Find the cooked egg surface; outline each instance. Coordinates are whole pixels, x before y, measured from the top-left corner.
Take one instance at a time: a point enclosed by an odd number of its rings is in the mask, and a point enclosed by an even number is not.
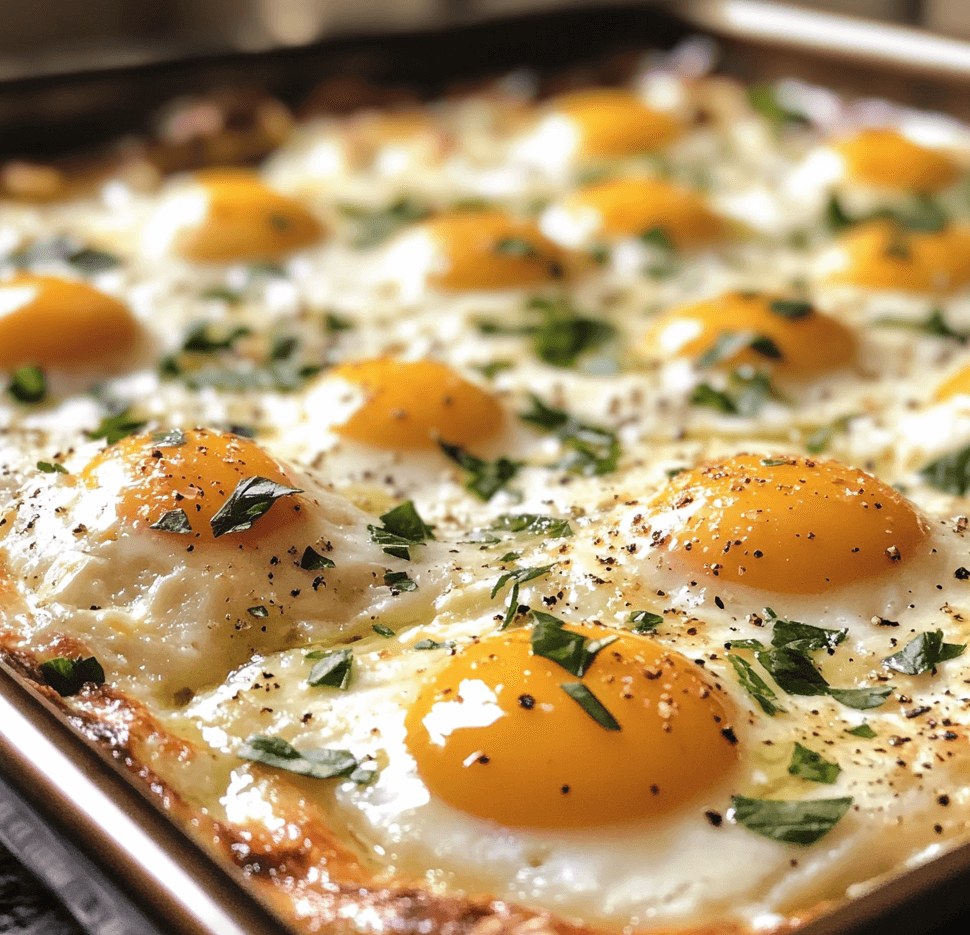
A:
[[[593,88],[538,101],[521,75],[496,90],[407,109],[308,122],[258,170],[212,169],[153,185],[121,175],[84,199],[0,205],[0,476],[3,639],[44,659],[81,652],[98,658],[109,685],[135,697],[214,766],[188,796],[229,827],[279,830],[281,801],[293,795],[385,884],[403,880],[444,895],[484,894],[612,930],[725,926],[772,932],[970,839],[963,683],[968,677],[970,433],[970,213],[962,189],[970,136],[943,117],[904,115],[875,131],[860,110],[826,96],[839,118],[792,120],[725,79],[681,73],[678,56],[653,61],[624,88]],[[357,766],[320,779],[323,750],[347,751]],[[306,869],[325,887],[326,865]]]

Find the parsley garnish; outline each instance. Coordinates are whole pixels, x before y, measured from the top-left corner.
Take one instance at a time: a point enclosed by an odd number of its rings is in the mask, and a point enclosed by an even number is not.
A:
[[[516,533],[526,533],[553,539],[573,536],[568,520],[549,516],[532,514],[502,514],[495,519],[490,528],[494,530]]]
[[[538,567],[513,569],[502,574],[493,587],[490,595],[493,600],[504,586],[511,581],[512,585],[508,607],[501,629],[506,629],[513,621],[518,611],[518,597],[521,584],[545,575],[552,569],[552,565]]]
[[[356,326],[354,322],[350,319],[332,312],[326,312],[324,319],[324,327],[327,332],[332,334],[342,331],[353,330]]]
[[[350,204],[339,205],[337,209],[339,213],[352,222],[355,229],[351,244],[356,250],[375,246],[383,242],[407,225],[427,218],[431,212],[427,206],[408,196],[403,196],[383,209],[374,210]]]
[[[809,781],[826,784],[833,784],[842,770],[837,764],[826,760],[818,753],[810,750],[796,742],[788,770],[790,774]]]
[[[740,368],[731,373],[729,378],[731,386],[730,392],[717,390],[706,383],[699,384],[692,393],[689,399],[690,404],[709,407],[726,414],[744,417],[754,417],[761,411],[769,399],[784,401],[783,397],[774,386],[767,374],[759,372],[748,373],[749,368]]]
[[[616,434],[608,429],[580,421],[565,411],[548,406],[537,396],[530,394],[531,408],[519,416],[522,420],[557,436],[561,444],[567,448],[566,456],[555,466],[585,476],[596,476],[610,473],[616,470],[621,451]]]
[[[173,429],[157,431],[152,434],[151,439],[153,444],[157,447],[180,447],[187,444],[187,438],[181,429],[177,428]]]
[[[754,699],[766,714],[770,716],[784,710],[774,703],[776,696],[774,692],[760,676],[746,659],[730,652],[727,657],[737,673],[740,684]],[[731,645],[737,645],[733,641]]]
[[[809,316],[814,312],[814,308],[810,302],[798,300],[786,300],[785,299],[772,301],[769,306],[770,310],[781,316],[790,320],[798,320]]]
[[[62,696],[69,696],[78,693],[84,685],[89,682],[98,685],[104,684],[106,677],[103,668],[94,656],[85,658],[79,657],[74,658],[58,657],[40,663],[39,668],[47,684]]]
[[[151,524],[149,528],[180,534],[188,534],[192,532],[192,528],[188,517],[184,510],[180,509],[175,509],[164,513],[156,522]]]
[[[662,615],[647,611],[635,611],[630,614],[629,621],[632,625],[632,629],[638,632],[649,632],[653,631],[662,623],[664,619]]]
[[[845,733],[858,737],[866,739],[874,739],[877,735],[876,733],[868,724],[864,723],[852,729],[847,729]]]
[[[951,338],[963,344],[967,343],[970,338],[970,331],[955,331],[946,321],[940,308],[934,308],[924,319],[911,319],[892,316],[885,316],[876,319],[871,323],[875,326],[892,327],[905,329],[935,337]]]
[[[243,298],[242,294],[225,286],[215,285],[202,290],[201,298],[211,300],[220,300],[232,305],[241,303]]]
[[[675,248],[673,241],[667,232],[661,227],[653,227],[643,232],[639,235],[639,239],[643,244],[666,251],[673,251]]]
[[[611,731],[621,731],[621,726],[612,715],[590,690],[587,686],[580,682],[573,683],[563,683],[559,686],[571,698],[597,723],[604,728]]]
[[[252,528],[254,522],[266,513],[279,498],[303,492],[301,489],[287,487],[264,477],[255,476],[241,479],[232,493],[209,521],[214,537],[218,538],[226,534],[244,531]]]
[[[803,114],[793,110],[780,101],[778,88],[769,84],[760,84],[747,87],[747,96],[750,107],[767,120],[773,126],[778,134],[792,125],[803,125],[808,122],[807,117]]]
[[[308,545],[302,555],[299,565],[302,570],[320,570],[326,568],[334,568],[335,564],[332,560],[322,555]]]
[[[348,751],[335,749],[319,749],[299,751],[282,738],[259,735],[251,735],[237,750],[238,757],[316,779],[347,778],[360,784],[372,782],[376,774],[376,765],[365,764]]]
[[[929,485],[946,493],[958,496],[964,496],[970,489],[970,446],[951,452],[923,467],[919,472],[920,477]]]
[[[43,401],[47,394],[47,383],[44,371],[37,366],[21,366],[12,373],[10,382],[7,389],[8,393],[16,400],[23,403],[34,403]]]
[[[845,432],[854,415],[847,415],[834,420],[827,425],[821,426],[806,437],[804,445],[809,453],[816,454],[824,451],[836,434]]]
[[[182,351],[206,354],[210,354],[220,350],[230,350],[238,340],[251,334],[251,329],[240,325],[230,329],[219,329],[209,322],[201,322],[190,327],[182,344]]]
[[[268,611],[266,607],[261,605],[248,608],[247,612],[252,616],[256,618],[264,618],[268,616]]]
[[[372,630],[382,637],[386,639],[392,638],[396,635],[394,630],[383,624],[377,623],[372,625]]]
[[[719,334],[714,344],[698,359],[697,366],[701,369],[707,369],[729,360],[745,349],[750,348],[766,358],[777,360],[782,359],[782,353],[772,339],[749,331],[734,332],[726,329]]]
[[[513,361],[502,359],[479,365],[474,365],[474,369],[481,373],[487,379],[491,380],[499,373],[514,368],[515,365]]]
[[[440,441],[439,446],[445,455],[469,474],[463,486],[482,500],[487,501],[506,486],[516,475],[521,465],[504,457],[491,461],[486,461],[471,454],[460,446]]]
[[[350,683],[353,664],[353,653],[350,648],[326,651],[316,651],[305,654],[307,659],[318,660],[311,669],[307,680],[309,685],[313,687],[331,687],[346,690]]]
[[[385,553],[405,560],[411,560],[410,547],[434,539],[433,528],[422,520],[412,501],[408,499],[379,517],[383,526],[368,525],[371,541],[381,545]]]
[[[564,298],[553,300],[535,296],[529,303],[529,308],[543,312],[542,322],[533,329],[533,352],[539,359],[553,366],[564,368],[574,367],[580,356],[603,345],[615,336],[616,330],[610,323],[582,315]]]
[[[583,635],[566,630],[562,621],[552,615],[532,609],[531,613],[535,622],[531,635],[531,650],[534,655],[552,660],[574,676],[582,677],[586,672],[600,650],[619,638],[615,635],[591,642]]]
[[[805,845],[813,844],[830,831],[847,812],[853,801],[851,797],[797,801],[786,801],[748,798],[741,796],[732,796],[732,816],[734,821],[753,832],[778,842]]]
[[[522,238],[512,237],[507,237],[499,240],[494,246],[494,252],[500,255],[524,259],[534,259],[540,257],[541,253],[537,247],[532,243]]]
[[[933,670],[942,662],[955,658],[963,654],[967,644],[958,644],[944,643],[942,629],[921,633],[908,643],[903,649],[884,659],[883,664],[888,668],[909,675],[916,675]]]
[[[119,259],[110,253],[81,245],[73,238],[61,236],[48,240],[36,242],[25,248],[10,255],[7,260],[16,266],[24,268],[40,264],[60,261],[69,264],[82,273],[92,274],[112,269],[120,264]]]
[[[412,649],[420,651],[428,651],[440,649],[453,649],[454,643],[450,641],[440,642],[427,638],[419,641],[412,646]]]
[[[62,464],[55,462],[38,461],[36,464],[37,469],[43,473],[55,473],[68,474],[67,469]]]
[[[130,407],[126,407],[116,414],[105,416],[97,428],[90,431],[85,431],[86,437],[91,440],[105,438],[106,444],[111,445],[124,438],[137,433],[147,424],[147,420],[142,420],[132,417]]]
[[[858,222],[847,214],[837,196],[832,194],[827,204],[825,213],[826,221],[830,229],[836,233],[842,231]]]
[[[417,590],[418,586],[409,576],[406,572],[386,572],[384,575],[384,582],[391,590],[392,595]]]

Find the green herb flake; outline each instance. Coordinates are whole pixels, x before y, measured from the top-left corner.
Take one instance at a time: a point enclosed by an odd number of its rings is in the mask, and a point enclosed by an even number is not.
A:
[[[386,572],[384,575],[384,582],[391,590],[392,595],[417,590],[418,586],[416,582],[412,580],[406,572]]]
[[[7,390],[10,396],[22,403],[37,403],[43,401],[47,394],[47,383],[44,371],[37,366],[21,366],[13,372]]]
[[[464,487],[482,500],[486,502],[506,486],[517,474],[521,466],[520,462],[515,462],[503,457],[493,461],[486,461],[471,454],[460,446],[440,441],[439,446],[444,454],[468,474]]]
[[[693,390],[688,400],[691,405],[709,408],[727,415],[735,415],[739,412],[734,401],[727,393],[715,389],[707,383],[700,383]]]
[[[618,637],[614,635],[592,642],[582,635],[565,629],[562,621],[547,613],[531,610],[534,624],[530,639],[532,654],[555,662],[574,676],[581,677],[586,673],[599,651],[614,642]]]
[[[404,560],[411,560],[410,547],[434,539],[433,528],[422,520],[412,500],[407,500],[380,516],[382,526],[368,525],[371,541],[381,545],[385,553]]]
[[[522,238],[514,237],[505,237],[494,244],[494,252],[500,255],[520,259],[535,259],[542,256],[541,251],[531,242]]]
[[[184,337],[181,348],[183,352],[206,354],[211,354],[221,350],[229,350],[242,338],[248,336],[253,332],[246,326],[237,326],[227,329],[222,329],[208,322],[200,322],[191,326]]]
[[[36,464],[37,469],[43,473],[47,474],[54,473],[68,474],[69,473],[63,465],[57,462],[38,461]]]
[[[187,439],[184,433],[181,429],[175,428],[176,429],[163,430],[154,432],[151,437],[152,444],[158,447],[180,447],[187,444]]]
[[[431,212],[429,207],[408,196],[403,196],[387,207],[375,210],[349,204],[339,205],[336,210],[351,223],[354,229],[350,244],[356,249],[362,249],[378,246],[407,225],[423,220],[429,216]]]
[[[828,226],[833,233],[838,233],[855,224],[857,220],[848,215],[838,197],[834,193],[830,197],[825,210],[825,219]]]
[[[842,770],[836,763],[828,761],[819,754],[807,748],[796,742],[788,769],[789,774],[809,781],[826,784],[833,784]]]
[[[391,639],[396,635],[394,630],[384,624],[377,623],[372,625],[372,630],[385,639]]]
[[[664,621],[663,615],[643,610],[631,612],[627,621],[631,624],[634,631],[643,633],[655,631]]]
[[[765,713],[772,716],[785,710],[773,702],[777,695],[761,677],[747,660],[730,652],[727,657],[735,670],[741,685],[754,699]]]
[[[530,408],[519,417],[525,422],[555,435],[566,449],[566,454],[555,466],[583,476],[599,476],[611,473],[617,469],[621,451],[616,433],[608,429],[580,421],[565,411],[547,405],[537,396],[530,394]]]
[[[180,509],[175,509],[164,513],[156,522],[151,524],[150,528],[163,531],[180,534],[189,534],[193,531],[188,517],[184,510]]]
[[[614,717],[596,697],[588,687],[581,682],[563,683],[559,686],[571,698],[598,724],[607,730],[614,731],[620,731],[621,727]]]
[[[566,519],[534,514],[502,514],[495,519],[490,528],[494,530],[542,536],[547,539],[554,539],[568,537],[573,535],[570,525]]]
[[[912,640],[901,650],[883,660],[883,666],[904,674],[915,675],[934,670],[940,663],[957,657],[963,654],[967,644],[953,644],[944,642],[942,629],[921,633]]]
[[[964,496],[970,489],[970,446],[951,452],[943,456],[920,469],[919,475],[929,485],[943,492],[957,496]]]
[[[792,126],[798,126],[805,125],[808,121],[805,115],[793,110],[781,101],[778,89],[772,84],[758,84],[747,88],[747,96],[749,104],[754,111],[762,116],[779,133]]]
[[[104,439],[107,445],[111,445],[124,438],[137,433],[147,425],[147,421],[132,417],[130,407],[125,407],[119,412],[104,417],[98,427],[90,431],[85,431],[86,437],[90,440]]]
[[[848,632],[847,627],[840,630],[823,628],[794,621],[777,618],[771,608],[765,608],[765,616],[774,621],[771,644],[775,648],[787,648],[807,653],[825,649],[830,653],[847,638]]]
[[[529,303],[529,307],[542,312],[542,321],[531,330],[533,354],[539,359],[553,366],[566,369],[575,367],[581,357],[611,341],[616,335],[616,329],[609,322],[584,315],[578,311],[564,298],[553,300],[535,296]]]
[[[258,606],[250,607],[247,612],[252,616],[256,618],[263,618],[268,617],[268,611],[266,607],[259,604]]]
[[[492,589],[490,596],[493,600],[507,583],[512,582],[509,602],[502,629],[506,629],[514,620],[518,610],[518,597],[521,584],[546,575],[552,569],[552,565],[514,569],[506,572],[501,575]]]
[[[639,235],[639,239],[644,245],[668,252],[672,252],[676,249],[674,243],[667,231],[661,227],[653,227],[643,232]]]
[[[841,689],[830,687],[827,693],[833,698],[844,706],[858,710],[867,710],[879,707],[886,702],[893,692],[893,687],[884,685],[879,687],[865,687],[854,689]]]
[[[353,330],[356,326],[353,320],[332,312],[327,312],[324,317],[324,329],[327,333],[332,334],[344,331]]]
[[[81,657],[70,658],[58,657],[40,663],[39,668],[47,684],[63,697],[77,694],[86,683],[103,684],[106,678],[103,668],[94,656],[85,658]]]
[[[768,305],[771,311],[789,320],[798,320],[803,319],[813,314],[814,308],[810,302],[799,300],[790,300],[782,299],[773,301]]]
[[[254,476],[241,479],[234,490],[210,520],[213,537],[218,538],[227,534],[245,531],[252,528],[253,524],[269,510],[278,499],[304,492],[300,489],[287,487],[264,477]]]
[[[453,649],[454,643],[450,641],[441,642],[426,638],[419,641],[412,646],[412,649],[420,651],[429,651],[441,649]]]
[[[730,360],[744,350],[749,348],[769,359],[777,360],[782,358],[782,354],[778,347],[770,338],[747,331],[737,332],[726,330],[719,333],[715,342],[698,360],[697,365],[699,369],[707,369]]]
[[[733,796],[730,818],[748,830],[777,842],[810,845],[824,837],[847,813],[853,802],[852,797],[787,801],[749,798],[741,796]]]
[[[299,751],[282,738],[259,735],[251,735],[237,750],[238,757],[268,766],[316,779],[351,778],[362,762],[348,751],[335,749],[318,749]]]
[[[335,564],[332,560],[322,555],[308,545],[302,555],[299,565],[301,569],[314,571],[329,568],[334,568]]]
[[[941,309],[933,308],[924,319],[913,319],[894,316],[884,316],[876,319],[871,323],[875,326],[899,328],[934,337],[951,338],[965,345],[970,339],[970,331],[956,331],[947,322]]]
[[[828,447],[835,435],[846,432],[849,424],[855,415],[848,415],[836,419],[832,422],[816,429],[806,437],[804,444],[807,451],[812,454],[817,454],[822,452]]]
[[[310,671],[307,681],[311,687],[329,687],[346,690],[350,683],[353,665],[353,653],[350,648],[336,650],[311,652],[306,655],[307,659],[317,660]]]
[[[783,691],[789,694],[811,696],[828,694],[829,685],[804,651],[785,647],[756,652],[756,659],[768,672]]]
[[[876,732],[866,723],[863,723],[854,728],[845,730],[845,733],[864,739],[872,739],[877,736]]]
[[[215,285],[207,288],[201,292],[200,297],[207,300],[216,300],[225,302],[231,305],[236,305],[241,303],[243,299],[242,294],[225,286],[219,285]]]
[[[474,369],[483,375],[486,379],[491,380],[501,372],[513,369],[515,365],[513,361],[501,359],[474,366]]]

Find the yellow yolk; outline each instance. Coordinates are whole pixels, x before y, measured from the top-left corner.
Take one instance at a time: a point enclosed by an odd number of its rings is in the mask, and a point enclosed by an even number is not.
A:
[[[564,254],[561,248],[543,236],[532,221],[516,219],[498,212],[445,214],[422,225],[435,243],[441,258],[440,269],[431,275],[432,282],[439,287],[451,290],[482,289],[502,289],[538,285],[563,275]]]
[[[106,487],[117,491],[116,512],[125,526],[143,529],[156,523],[168,512],[183,510],[193,531],[182,535],[162,530],[152,531],[154,535],[183,537],[187,544],[212,544],[217,540],[228,547],[258,547],[258,541],[269,533],[300,522],[305,504],[299,495],[284,496],[273,502],[268,511],[254,520],[251,529],[215,536],[210,522],[244,479],[261,477],[288,488],[298,487],[278,463],[250,439],[203,429],[184,430],[185,444],[172,446],[163,440],[157,442],[149,435],[130,436],[108,447],[93,458],[81,473],[81,479],[90,488]]]
[[[616,635],[616,641],[600,650],[581,680],[553,661],[531,653],[530,631],[520,630],[491,636],[464,649],[428,681],[406,715],[407,744],[431,793],[458,809],[507,826],[554,828],[606,825],[665,815],[721,784],[738,759],[729,704],[694,662],[638,634],[587,625],[569,625],[566,629],[594,640]],[[581,682],[615,719],[621,729],[612,731],[600,725],[560,686]]]
[[[933,191],[945,187],[956,179],[960,171],[950,158],[943,154],[916,144],[893,130],[872,128],[864,130],[852,137],[836,143],[834,147],[846,161],[847,174],[850,178],[865,185],[917,192]]]
[[[672,115],[650,109],[633,93],[624,89],[598,88],[569,93],[558,98],[551,104],[554,110],[570,119],[578,128],[581,136],[580,155],[592,159],[620,157],[656,150],[671,141],[681,131],[681,124]]]
[[[846,268],[832,276],[834,280],[870,288],[928,292],[950,292],[970,282],[970,227],[952,224],[940,232],[904,232],[887,220],[878,220],[861,225],[842,236],[841,243],[849,260]]]
[[[21,274],[0,283],[0,368],[9,369],[20,365],[65,366],[88,363],[128,349],[134,344],[140,328],[126,305],[82,282],[50,276]]]
[[[662,534],[661,546],[693,572],[773,593],[816,594],[897,572],[914,559],[929,531],[929,523],[894,489],[862,471],[833,461],[800,456],[772,458],[741,454],[723,461],[706,463],[676,476],[650,505],[669,514],[656,517],[653,530]]]
[[[503,422],[503,410],[491,396],[461,377],[445,364],[430,360],[403,363],[386,357],[341,365],[331,372],[330,376],[361,387],[365,396],[364,401],[348,420],[334,430],[343,436],[376,447],[401,450],[436,449],[440,440],[463,446],[473,445],[494,435]]]
[[[708,208],[703,198],[690,190],[662,181],[643,178],[620,178],[607,181],[581,190],[568,197],[562,204],[565,209],[574,213],[589,208],[596,212],[599,220],[596,231],[611,235],[627,236],[642,234],[659,227],[677,247],[696,247],[712,242],[724,234],[724,222]]]
[[[769,339],[781,355],[778,359],[767,356],[746,343],[716,365],[731,368],[746,364],[796,379],[803,379],[851,363],[856,354],[856,343],[852,332],[832,317],[780,297],[743,293],[729,293],[715,299],[670,311],[661,317],[647,334],[643,347],[647,357],[664,360],[672,355],[700,360],[726,333]],[[794,314],[784,314],[771,308],[775,305]]]
[[[944,381],[937,389],[934,397],[936,401],[941,402],[948,400],[958,395],[970,395],[970,367],[965,367]]]
[[[205,216],[197,225],[179,231],[175,250],[186,259],[197,262],[251,262],[275,260],[319,240],[324,231],[320,223],[300,202],[276,192],[264,185],[256,174],[248,171],[225,169],[198,173],[197,180],[204,192],[207,201]]]

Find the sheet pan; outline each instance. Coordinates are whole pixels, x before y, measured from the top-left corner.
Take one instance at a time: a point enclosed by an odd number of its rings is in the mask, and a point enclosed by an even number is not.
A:
[[[0,150],[7,155],[43,157],[92,145],[123,132],[144,130],[144,113],[176,95],[227,85],[259,85],[294,106],[324,76],[351,75],[387,85],[406,85],[429,97],[442,92],[449,84],[530,65],[545,74],[589,79],[611,53],[667,47],[698,31],[716,39],[722,51],[721,70],[747,81],[796,76],[855,95],[885,97],[970,118],[970,43],[936,37],[915,30],[824,14],[784,10],[760,0],[682,0],[678,2],[556,10],[496,19],[486,0],[480,6],[455,4],[439,29],[371,38],[338,37],[312,47],[0,83]],[[79,894],[69,908],[90,932],[130,932],[139,935],[266,935],[287,929],[230,869],[221,865],[167,817],[127,773],[68,725],[62,711],[34,692],[14,666],[0,658],[0,810],[1,838],[56,891]],[[954,850],[806,924],[803,935],[906,935],[930,931],[947,920],[970,921],[970,844]]]

